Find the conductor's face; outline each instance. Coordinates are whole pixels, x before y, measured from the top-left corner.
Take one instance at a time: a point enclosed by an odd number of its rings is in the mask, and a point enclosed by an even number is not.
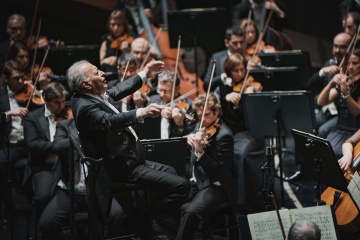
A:
[[[84,63],[82,67],[82,70],[87,78],[81,82],[81,85],[85,92],[91,93],[99,95],[104,93],[106,90],[108,86],[106,81],[104,77],[104,72],[100,70],[95,66],[89,63]]]

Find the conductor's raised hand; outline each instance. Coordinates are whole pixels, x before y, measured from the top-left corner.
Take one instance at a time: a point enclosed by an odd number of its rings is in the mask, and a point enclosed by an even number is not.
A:
[[[141,109],[141,115],[143,119],[150,117],[151,118],[155,118],[160,117],[163,106],[157,105],[159,104],[152,103],[146,107]]]
[[[152,60],[150,62],[146,64],[143,70],[145,73],[147,77],[147,78],[151,80],[155,78],[158,73],[163,71],[164,69],[164,62],[160,61]]]

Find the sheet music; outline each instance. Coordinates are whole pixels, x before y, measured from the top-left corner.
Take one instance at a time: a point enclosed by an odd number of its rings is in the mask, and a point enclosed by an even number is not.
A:
[[[293,222],[298,219],[304,219],[312,221],[318,225],[321,230],[321,239],[324,240],[335,240],[337,239],[335,230],[334,221],[330,206],[328,205],[325,205],[321,206],[311,207],[299,209],[291,209],[290,212],[292,219]]]
[[[325,205],[323,206],[309,207],[307,208],[286,210],[280,210],[280,214],[285,233],[287,235],[291,225],[295,220],[300,219],[304,219],[309,220],[314,222],[318,225],[321,230],[321,240],[335,240],[337,239],[333,217],[330,206]],[[256,240],[279,239],[283,239],[282,235],[279,222],[275,211],[266,212],[254,214],[249,214],[248,217],[249,226],[252,238]]]
[[[282,233],[277,215],[275,211],[266,212],[254,214],[249,214],[248,217],[249,226],[251,234],[253,240],[274,240],[283,239]],[[284,209],[279,211],[283,226],[286,234],[291,225],[289,211],[288,209]]]
[[[360,187],[359,189],[360,183],[360,177],[358,173],[356,171],[352,179],[348,185],[347,188],[350,194],[358,208],[359,210],[360,208]]]

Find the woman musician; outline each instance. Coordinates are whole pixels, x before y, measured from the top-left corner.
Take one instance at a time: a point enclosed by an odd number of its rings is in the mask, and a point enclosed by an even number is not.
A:
[[[350,54],[347,67],[347,75],[341,73],[334,75],[334,76],[321,92],[318,98],[317,102],[319,106],[323,106],[332,102],[334,102],[338,111],[338,122],[336,128],[331,131],[327,137],[331,144],[337,159],[342,158],[342,144],[360,128],[360,86],[359,82],[360,74],[360,49],[355,49],[353,53]]]
[[[241,84],[245,84],[243,93],[251,94],[261,90],[261,85],[250,77],[245,82],[246,69],[247,63],[246,59],[239,54],[232,54],[225,60],[224,69],[227,76],[225,83],[219,86],[215,89],[215,93],[220,101],[223,114],[222,119],[231,130],[234,136],[234,154],[237,165],[238,178],[236,182],[240,183],[238,187],[238,196],[237,203],[239,212],[252,213],[263,209],[262,202],[257,200],[256,194],[261,194],[261,188],[262,184],[260,171],[258,171],[266,161],[264,142],[263,138],[257,138],[251,135],[250,131],[245,126],[245,114],[242,105],[241,96],[239,92],[242,88]]]

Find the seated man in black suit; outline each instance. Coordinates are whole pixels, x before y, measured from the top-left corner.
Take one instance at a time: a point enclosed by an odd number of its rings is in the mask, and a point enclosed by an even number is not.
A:
[[[109,177],[98,178],[96,191],[101,192],[101,196],[97,200],[102,208],[99,217],[105,218],[109,204],[111,185],[111,181],[139,183],[151,191],[161,192],[165,196],[154,203],[152,214],[155,220],[158,214],[172,212],[187,200],[190,189],[190,183],[182,177],[152,169],[145,165],[145,152],[138,138],[131,125],[142,122],[146,117],[159,117],[162,107],[156,104],[151,104],[144,108],[140,108],[126,112],[122,112],[114,105],[116,101],[138,90],[148,78],[153,79],[159,69],[164,68],[164,63],[160,61],[150,61],[143,70],[133,77],[107,90],[107,85],[104,76],[104,72],[100,71],[93,65],[86,61],[80,61],[73,64],[67,71],[67,75],[70,88],[75,93],[72,99],[72,108],[75,121],[83,148],[86,155],[95,159],[104,158],[104,167]],[[141,224],[142,218],[137,218],[137,223],[142,225],[141,234],[144,239],[151,230],[151,224]]]
[[[39,229],[42,235],[43,239],[53,239],[57,237],[60,239],[63,234],[61,230],[64,225],[69,225],[71,211],[70,206],[69,184],[70,184],[69,164],[74,163],[74,174],[75,212],[79,211],[86,210],[86,194],[85,177],[86,167],[83,168],[80,162],[80,155],[74,148],[74,152],[69,152],[71,144],[69,136],[72,135],[75,141],[78,141],[78,133],[73,119],[59,121],[56,127],[56,131],[53,143],[53,149],[56,154],[59,154],[59,161],[57,161],[52,171],[51,192],[52,198],[44,210],[39,219]],[[106,237],[110,238],[119,236],[120,230],[121,230],[120,226],[125,216],[121,207],[117,201],[112,197],[110,211],[106,219],[107,231]]]
[[[193,173],[191,180],[194,182],[193,189],[194,196],[190,203],[186,203],[182,208],[184,208],[182,215],[180,226],[176,240],[185,239],[193,239],[197,227],[201,219],[210,214],[213,209],[225,202],[229,202],[234,212],[236,211],[236,192],[234,170],[234,142],[232,132],[220,118],[221,114],[221,107],[220,103],[214,94],[210,93],[207,104],[205,103],[206,99],[206,94],[199,95],[193,102],[193,106],[199,119],[202,119],[202,124],[198,123],[197,128],[202,127],[200,130],[189,135],[187,142],[194,150],[190,168]]]
[[[65,100],[68,93],[62,84],[58,82],[51,82],[43,90],[42,94],[45,104],[41,107],[28,113],[25,117],[24,122],[24,133],[26,145],[30,154],[30,158],[27,166],[28,170],[24,177],[24,182],[31,184],[33,193],[32,197],[38,214],[42,212],[50,199],[50,189],[52,177],[52,169],[58,158],[58,157],[53,150],[53,139],[55,134],[57,117],[63,115],[65,107]]]
[[[214,75],[213,77],[219,77],[223,72],[223,65],[227,57],[232,54],[237,53],[243,55],[245,40],[245,34],[243,30],[238,26],[235,26],[227,28],[225,35],[224,43],[226,47],[226,50],[219,51],[214,53],[209,60],[208,67],[204,79],[204,83],[203,87],[205,91],[207,91],[211,75],[212,67],[211,61],[216,60]],[[218,81],[214,81],[211,86],[211,92],[218,86],[223,84],[220,77]]]

